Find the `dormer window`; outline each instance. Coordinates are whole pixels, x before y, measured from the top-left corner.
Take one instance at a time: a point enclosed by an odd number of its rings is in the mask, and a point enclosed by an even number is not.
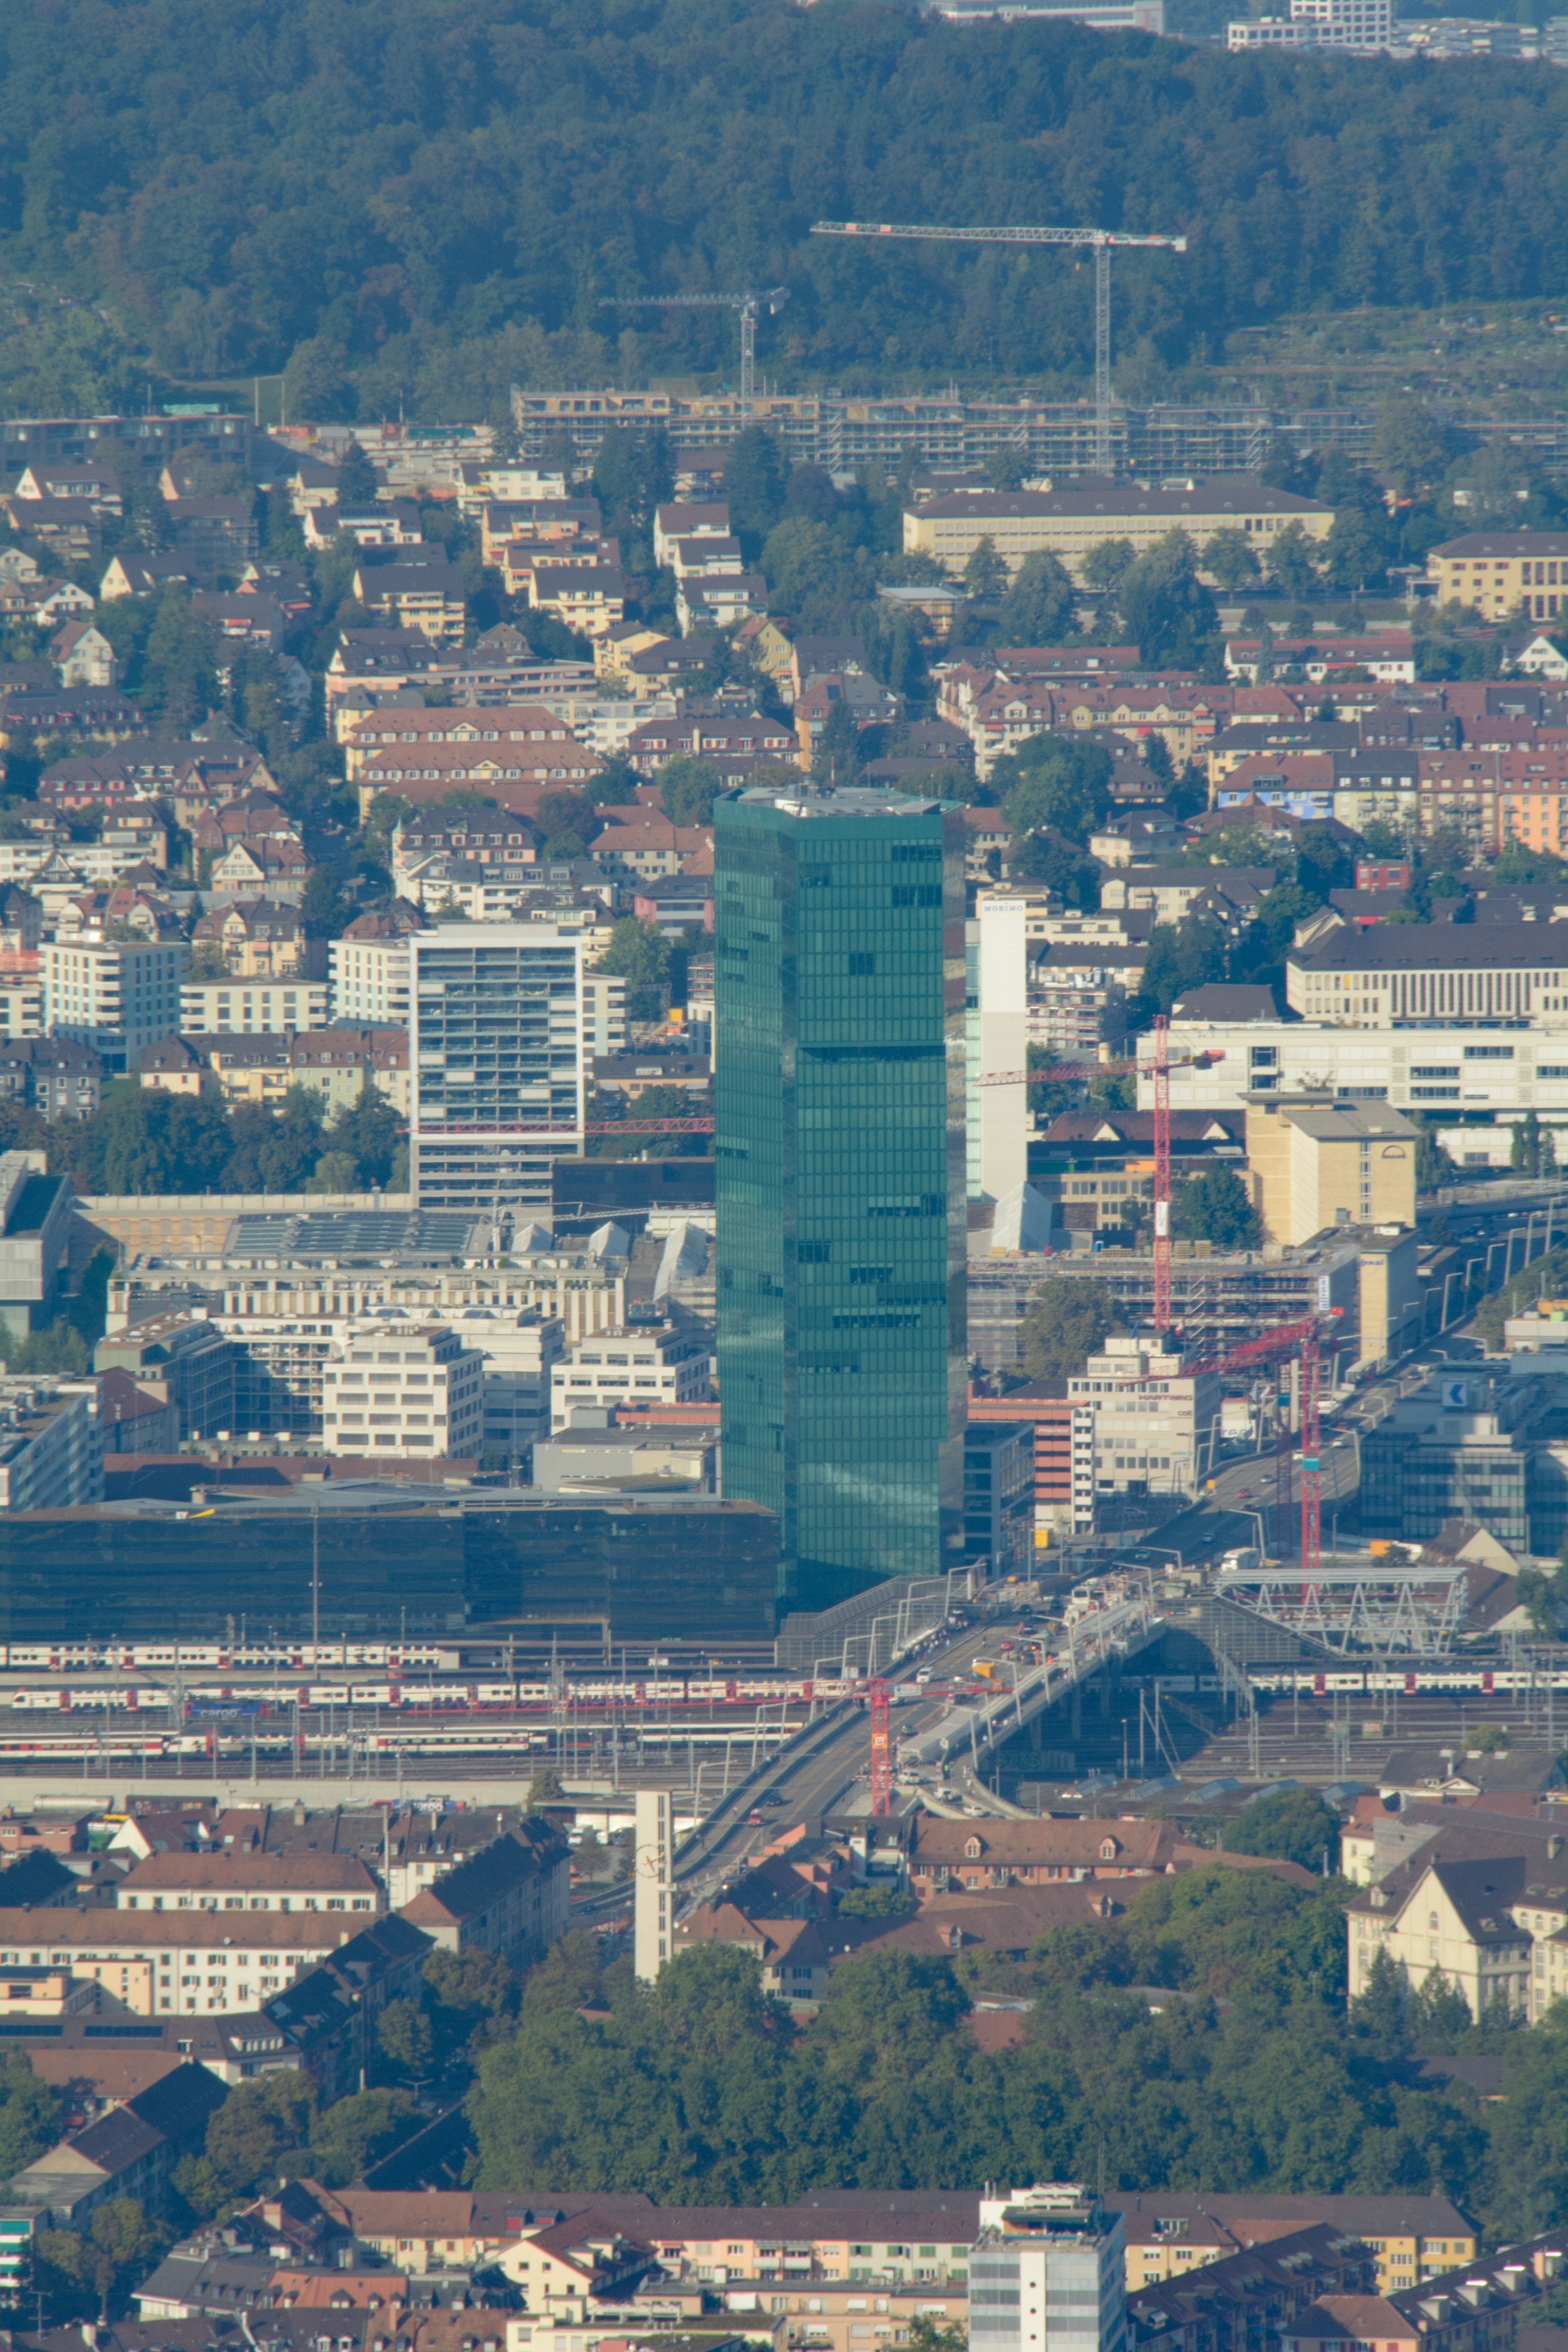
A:
[[[982,1842],[977,1837],[972,1837],[967,1841],[965,1850],[966,1857],[970,1860],[979,1860],[983,1851]]]

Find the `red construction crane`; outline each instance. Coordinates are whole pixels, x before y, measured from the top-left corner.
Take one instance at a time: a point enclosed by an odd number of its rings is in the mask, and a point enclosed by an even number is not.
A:
[[[875,1679],[868,1686],[871,1728],[871,1790],[873,1816],[884,1817],[890,1813],[892,1800],[892,1767],[889,1691],[885,1681]]]
[[[1315,1584],[1321,1564],[1321,1328],[1324,1318],[1316,1316],[1270,1330],[1240,1344],[1223,1356],[1184,1362],[1184,1375],[1206,1372],[1219,1374],[1241,1370],[1272,1358],[1291,1356],[1300,1362],[1301,1439],[1302,1467],[1301,1507],[1301,1566],[1303,1583]],[[1282,1465],[1277,1456],[1277,1540],[1283,1552],[1283,1523],[1289,1506],[1288,1449]],[[1331,1317],[1343,1310],[1330,1309]]]
[[[1223,1050],[1207,1050],[1196,1055],[1170,1055],[1168,1021],[1162,1013],[1154,1022],[1155,1054],[1152,1062],[1138,1059],[1063,1065],[1041,1070],[984,1075],[976,1082],[981,1087],[1046,1081],[1079,1081],[1099,1075],[1130,1072],[1152,1074],[1154,1089],[1154,1233],[1153,1237],[1154,1321],[1156,1333],[1167,1333],[1172,1321],[1170,1108],[1169,1075],[1173,1068],[1206,1068],[1224,1058]]]
[[[626,1120],[591,1123],[581,1131],[588,1136],[641,1134],[713,1134],[716,1121],[710,1118],[704,1119]]]
[[[1163,1338],[1171,1325],[1170,1132],[1168,1020],[1161,1013],[1154,1022],[1155,1049],[1153,1066],[1155,1160],[1153,1255],[1155,1329]]]

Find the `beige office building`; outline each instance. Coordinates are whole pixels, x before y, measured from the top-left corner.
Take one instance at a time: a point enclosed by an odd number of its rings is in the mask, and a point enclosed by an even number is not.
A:
[[[936,499],[904,514],[904,551],[935,556],[952,575],[959,575],[983,540],[989,538],[1010,572],[1016,572],[1030,553],[1053,553],[1078,583],[1088,553],[1106,540],[1127,539],[1140,555],[1172,529],[1183,530],[1201,547],[1221,530],[1240,530],[1265,562],[1271,541],[1294,522],[1313,541],[1327,538],[1333,510],[1310,499],[1270,488],[1248,475],[1227,476],[1157,489],[1134,483],[1092,480],[1081,488],[1010,493],[959,493]]]
[[[1469,533],[1428,551],[1427,579],[1435,584],[1438,602],[1469,605],[1489,619],[1501,618],[1520,606],[1532,618],[1552,620],[1568,609],[1568,533],[1531,531]]]
[[[1295,1246],[1338,1224],[1415,1227],[1416,1127],[1397,1112],[1376,1103],[1350,1106],[1324,1095],[1253,1097],[1247,1103],[1247,1151],[1251,1198],[1270,1241]]]

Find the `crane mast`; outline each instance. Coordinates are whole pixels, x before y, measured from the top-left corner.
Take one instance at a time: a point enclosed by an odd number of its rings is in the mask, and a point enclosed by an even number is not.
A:
[[[1163,248],[1185,254],[1188,246],[1185,236],[1113,231],[1098,228],[1039,226],[954,227],[933,225],[885,224],[822,221],[812,225],[811,235],[1021,246],[1053,246],[1092,249],[1094,263],[1095,472],[1109,476],[1113,470],[1111,375],[1111,256],[1113,248]]]
[[[766,291],[728,294],[696,294],[632,298],[603,298],[601,307],[632,308],[652,307],[724,308],[736,310],[739,317],[740,348],[740,398],[743,410],[749,416],[755,392],[755,348],[757,321],[763,309],[774,316],[789,298],[789,288],[779,286]]]

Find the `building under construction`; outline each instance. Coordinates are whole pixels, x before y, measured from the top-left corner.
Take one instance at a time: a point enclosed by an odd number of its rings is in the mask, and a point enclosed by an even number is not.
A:
[[[1172,1244],[1171,1318],[1193,1344],[1218,1350],[1313,1313],[1337,1313],[1333,1354],[1355,1362],[1359,1353],[1360,1230],[1347,1227],[1317,1244],[1268,1258],[1260,1252],[1215,1253],[1200,1244]],[[968,1338],[971,1355],[989,1373],[1024,1370],[1019,1332],[1030,1301],[1047,1279],[1097,1280],[1110,1288],[1119,1314],[1136,1328],[1155,1322],[1155,1264],[1148,1250],[1107,1249],[1042,1255],[971,1256],[968,1267]]]
[[[1003,452],[1021,456],[1031,473],[1086,473],[1095,469],[1096,416],[1092,401],[1043,402],[1021,391],[1010,396],[964,398],[954,385],[942,394],[848,397],[831,394],[771,392],[765,388],[748,404],[737,389],[714,393],[588,388],[554,392],[513,387],[512,407],[524,456],[534,460],[564,431],[585,458],[593,456],[608,429],[663,427],[675,451],[721,448],[752,423],[777,434],[789,459],[848,472],[867,462],[894,469],[909,451],[927,467],[978,467]],[[1279,409],[1251,403],[1133,406],[1115,402],[1111,412],[1111,467],[1119,474],[1150,477],[1256,472],[1272,451],[1340,450],[1353,458],[1370,458],[1376,429],[1377,408]],[[1568,469],[1568,415],[1509,422],[1486,416],[1447,419],[1458,438],[1477,445],[1503,436],[1532,449],[1552,470]]]

